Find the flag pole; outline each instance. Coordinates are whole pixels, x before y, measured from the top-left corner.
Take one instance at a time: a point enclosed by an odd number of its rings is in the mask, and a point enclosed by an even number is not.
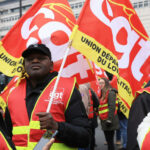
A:
[[[76,32],[78,28],[78,25],[75,25],[73,29],[72,34],[71,34],[69,43],[67,49],[65,53],[64,58],[61,65],[57,78],[55,83],[54,88],[52,92],[52,94],[50,98],[50,99],[46,112],[49,112],[50,111],[53,99],[57,86],[61,75],[61,73],[65,64],[67,57],[68,54],[70,49],[71,49],[73,38],[74,37]]]
[[[52,94],[50,98],[49,105],[48,103],[47,111],[45,112],[49,112],[50,111],[53,99],[57,86],[61,75],[61,73],[65,64],[67,57],[68,54],[70,49],[71,49],[72,41],[73,40],[69,41],[69,44],[65,53],[64,58],[61,65],[57,78],[55,83],[54,88],[52,92]]]

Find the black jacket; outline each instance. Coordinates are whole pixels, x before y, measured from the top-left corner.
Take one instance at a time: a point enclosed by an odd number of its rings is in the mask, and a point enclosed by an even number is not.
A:
[[[95,92],[90,88],[91,93],[92,97],[93,105],[93,118],[90,119],[90,124],[92,128],[96,128],[98,126],[97,117],[96,113],[98,113],[99,103],[99,102],[98,98]]]
[[[65,116],[66,122],[62,122],[58,123],[58,130],[59,132],[57,136],[57,139],[69,146],[76,147],[87,147],[90,142],[90,137],[91,131],[90,127],[84,106],[82,102],[81,96],[76,86],[73,92],[67,109],[65,112]],[[50,73],[46,78],[44,82],[40,83],[39,84],[34,90],[27,79],[26,98],[26,105],[29,118],[30,118],[32,111],[37,100],[39,96],[42,91],[50,81],[50,80],[54,78],[57,74],[55,71],[54,73]],[[6,116],[6,120],[10,133],[12,130],[12,126],[9,112],[7,109]]]
[[[130,110],[128,123],[127,134],[127,150],[140,150],[137,142],[137,131],[139,124],[143,121],[143,117],[144,119],[150,111],[150,94],[146,93],[148,92],[144,92],[138,96],[134,101]]]

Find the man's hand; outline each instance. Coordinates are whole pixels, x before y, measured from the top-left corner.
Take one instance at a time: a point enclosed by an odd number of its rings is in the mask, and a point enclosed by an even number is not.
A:
[[[53,118],[50,113],[44,112],[40,112],[35,114],[39,117],[40,124],[40,128],[43,129],[57,130],[58,128],[58,124]]]
[[[112,125],[112,124],[111,120],[106,120],[106,126],[108,126],[108,127]]]
[[[53,137],[51,140],[50,138],[50,141],[44,146],[42,150],[50,150],[51,147],[55,140]]]

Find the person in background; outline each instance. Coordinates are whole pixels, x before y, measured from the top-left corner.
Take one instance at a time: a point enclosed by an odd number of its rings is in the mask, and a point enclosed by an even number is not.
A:
[[[90,108],[90,99],[89,90],[87,84],[85,83],[86,84],[81,84],[79,85],[79,89],[82,99],[82,101],[84,105],[86,111],[86,115],[88,116]]]
[[[120,128],[116,130],[116,140],[115,144],[120,147],[121,145],[122,147],[121,137],[121,133]],[[117,113],[118,114],[118,118],[119,118],[119,114]]]
[[[122,142],[123,145],[121,146],[123,147],[118,150],[126,150],[127,142],[127,128],[128,120],[125,116],[121,111],[120,109],[120,105],[118,103],[119,108],[118,106],[118,114],[117,112],[118,115],[120,127],[120,131],[123,144]]]
[[[118,103],[116,99],[117,91],[116,89],[112,88],[110,84],[108,79],[106,78],[99,78],[98,80],[101,91],[101,95],[99,99],[99,104],[100,102],[99,109],[99,116],[101,123],[102,130],[104,131],[105,138],[107,142],[108,150],[115,150],[114,140],[114,136],[115,130],[119,129],[119,120],[117,114]]]
[[[98,125],[97,121],[97,117],[96,112],[98,112],[98,108],[99,104],[98,98],[95,92],[91,89],[90,84],[91,83],[87,83],[79,85],[79,89],[82,97],[82,100],[84,104],[87,114],[87,115],[89,119],[90,126],[92,131],[91,138],[90,146],[87,148],[81,149],[81,148],[78,150],[94,150],[95,144],[96,146],[95,137],[95,129]]]
[[[90,97],[90,106],[88,116],[92,131],[92,134],[90,146],[90,150],[94,150],[95,146],[96,146],[95,133],[95,128],[98,127],[97,116],[99,106],[99,102],[98,98],[96,94],[93,90],[90,85],[90,83],[87,83],[87,85]]]
[[[79,86],[79,90],[81,94],[83,103],[85,108],[87,117],[88,117],[88,116],[90,109],[90,99],[89,90],[86,83],[84,84],[80,84]],[[83,148],[79,148],[79,150],[90,150],[90,146],[91,140],[88,146]],[[91,129],[91,126],[90,127]],[[92,132],[91,133],[92,135]]]
[[[47,108],[51,95],[57,76],[57,72],[53,72],[53,62],[51,57],[51,53],[48,47],[43,44],[32,44],[21,54],[24,59],[24,63],[25,73],[24,71],[21,78],[15,78],[10,81],[12,82],[16,82],[15,86],[12,87],[10,91],[6,101],[8,106],[6,110],[5,117],[6,123],[10,133],[11,133],[13,141],[17,149],[33,149],[45,132],[47,130],[54,132],[58,129],[58,133],[56,139],[51,148],[52,150],[59,149],[63,150],[70,147],[74,150],[77,150],[78,147],[85,147],[89,145],[90,139],[90,135],[91,131],[90,127],[84,106],[82,101],[80,93],[76,86],[76,80],[72,78],[60,78],[53,100],[50,112],[46,112]],[[5,91],[2,93],[5,94]]]
[[[150,135],[150,133],[148,132],[150,128],[150,124],[149,119],[150,121],[150,114],[149,116],[150,110],[150,83],[149,81],[145,88],[141,89],[142,90],[137,91],[136,95],[135,100],[134,100],[130,110],[128,122],[127,135],[127,150],[149,150],[149,143],[150,139],[148,135]]]
[[[121,150],[126,150],[127,140],[127,126],[128,120],[124,114],[122,112],[120,108],[120,104],[118,101],[118,109],[117,113],[118,115],[120,128],[117,130],[116,131],[116,144],[118,149]],[[110,83],[112,87],[118,89],[117,82],[117,76],[115,76],[111,74],[108,72],[105,73],[108,75],[108,76]],[[121,141],[122,138],[122,143]]]

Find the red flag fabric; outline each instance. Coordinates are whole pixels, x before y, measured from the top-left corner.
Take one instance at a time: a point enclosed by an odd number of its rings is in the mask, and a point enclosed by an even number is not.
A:
[[[11,77],[15,75],[20,76],[21,72],[22,74],[23,66],[22,68],[23,59],[20,54],[31,44],[42,43],[49,47],[51,51],[52,55],[52,59],[54,62],[54,68],[58,71],[65,53],[67,46],[68,46],[69,38],[73,28],[76,23],[76,21],[69,4],[67,0],[37,0],[35,3],[17,23],[13,27],[4,38],[0,42],[0,71],[6,75]],[[94,76],[90,67],[85,57],[78,52],[74,49],[71,49],[68,57],[63,71],[62,76],[67,77],[77,77],[77,81],[82,83],[91,80]]]
[[[86,0],[85,4],[82,10],[77,23],[79,25],[74,28],[73,37],[73,41],[72,46],[79,51],[89,59],[96,63],[99,67],[117,76],[119,95],[121,98],[121,105],[123,105],[122,110],[127,117],[134,97],[135,92],[141,88],[143,83],[148,80],[150,69],[150,58],[149,60],[150,52],[150,41],[144,28],[129,0]]]
[[[101,68],[94,63],[91,64],[93,64],[93,68],[96,78],[102,78],[103,77],[108,78],[106,72],[105,74],[105,70]]]

